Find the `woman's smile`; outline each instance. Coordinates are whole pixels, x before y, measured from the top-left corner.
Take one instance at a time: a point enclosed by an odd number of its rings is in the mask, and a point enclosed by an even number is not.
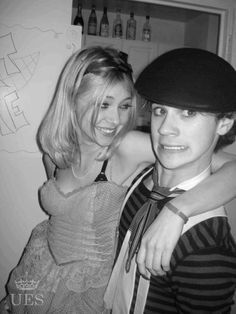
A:
[[[104,127],[96,126],[96,129],[105,136],[112,136],[112,137],[116,135],[117,129],[117,127],[109,128],[111,127]]]

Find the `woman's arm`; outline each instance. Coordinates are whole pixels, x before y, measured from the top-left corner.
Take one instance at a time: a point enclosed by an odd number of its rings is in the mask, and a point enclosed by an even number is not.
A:
[[[208,211],[223,205],[236,197],[236,156],[234,155],[225,153],[221,151],[214,156],[212,166],[214,173],[192,189],[185,192],[171,201],[171,203],[183,212],[188,217]],[[147,231],[143,237],[139,252],[137,257],[137,261],[141,274],[146,275],[147,270],[146,268],[150,269],[152,274],[157,275],[162,275],[171,268],[169,268],[171,255],[182,232],[184,222],[179,216],[171,212],[168,208],[164,207],[163,209],[156,219]]]
[[[224,205],[236,197],[236,155],[230,154],[221,151],[213,155],[212,168],[213,174],[207,178],[195,187],[181,195],[172,202],[177,208],[181,208],[181,210],[188,217],[208,211],[218,207]]]
[[[120,154],[121,154],[123,159],[128,163],[132,164],[133,165],[149,163],[148,164],[154,163],[156,159],[154,154],[153,151],[151,141],[151,137],[149,133],[147,133],[139,131],[131,131],[126,134],[126,135],[122,141],[118,149]]]

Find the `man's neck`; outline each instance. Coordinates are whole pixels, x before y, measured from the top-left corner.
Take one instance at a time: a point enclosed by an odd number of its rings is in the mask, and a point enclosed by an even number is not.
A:
[[[206,168],[201,171],[200,168],[195,174],[191,176],[175,176],[177,177],[171,176],[167,177],[164,179],[169,179],[169,185],[167,182],[166,186],[162,181],[158,181],[159,185],[163,187],[175,188],[176,187],[180,185],[182,189],[186,189],[191,188],[200,181],[211,174],[211,164],[209,164]],[[152,190],[152,189],[154,185],[153,179],[153,175],[151,173],[144,181],[144,185],[145,185],[147,189]],[[159,178],[163,176],[163,172],[161,176],[159,174]]]
[[[158,165],[158,181],[160,186],[172,188],[172,187],[177,186],[182,183],[195,177],[202,173],[205,169],[209,168],[210,164],[206,164],[208,165],[192,167],[188,169],[188,166],[183,169],[175,169],[174,171],[169,169],[164,168],[160,165]]]

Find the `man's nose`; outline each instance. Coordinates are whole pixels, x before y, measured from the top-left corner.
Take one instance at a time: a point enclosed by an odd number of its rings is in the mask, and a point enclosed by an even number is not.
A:
[[[174,135],[178,134],[178,130],[176,122],[177,117],[171,114],[167,114],[163,120],[158,130],[159,134],[162,135]]]

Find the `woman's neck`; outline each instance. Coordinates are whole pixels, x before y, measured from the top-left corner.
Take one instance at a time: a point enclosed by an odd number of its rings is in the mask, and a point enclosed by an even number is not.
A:
[[[103,147],[95,143],[91,143],[85,142],[80,144],[80,151],[81,159],[95,159],[105,150],[107,150],[107,147]]]

